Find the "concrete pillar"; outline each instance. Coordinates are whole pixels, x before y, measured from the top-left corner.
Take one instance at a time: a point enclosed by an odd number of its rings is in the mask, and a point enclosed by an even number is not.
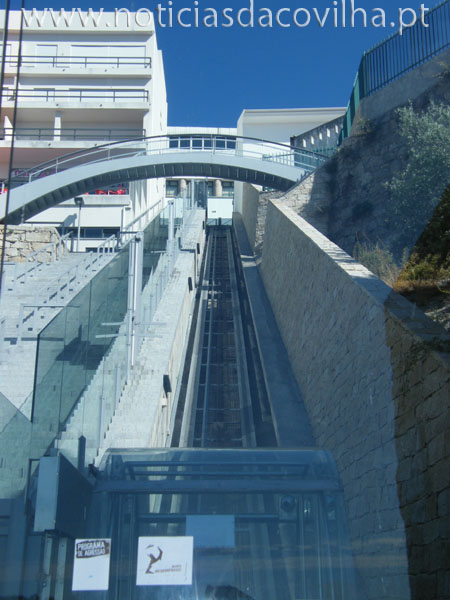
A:
[[[214,181],[213,192],[214,197],[222,197],[222,184],[221,180],[217,179]]]
[[[61,138],[61,123],[62,121],[61,116],[61,112],[57,111],[55,112],[54,121],[54,134],[53,139],[56,140],[60,140]]]
[[[183,195],[183,191],[186,190],[187,190],[187,183],[185,179],[180,179],[178,185],[178,193],[181,197]]]

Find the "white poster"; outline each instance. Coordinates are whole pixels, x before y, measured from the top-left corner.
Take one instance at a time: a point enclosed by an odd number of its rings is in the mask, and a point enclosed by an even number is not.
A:
[[[193,557],[193,536],[178,537],[139,537],[138,542],[137,574],[136,585],[192,585]]]
[[[109,582],[111,539],[75,539],[74,567],[73,574],[72,591],[108,590]]]

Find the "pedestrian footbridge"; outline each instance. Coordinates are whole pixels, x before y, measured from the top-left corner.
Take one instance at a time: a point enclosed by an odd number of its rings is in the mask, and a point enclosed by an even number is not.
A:
[[[0,197],[0,223],[6,221],[11,224],[19,223],[58,203],[96,188],[123,182],[145,179],[178,176],[223,178],[255,184],[279,190],[286,190],[325,161],[325,157],[315,153],[264,140],[234,136],[198,135],[183,135],[142,138],[98,146],[66,155],[22,172],[12,180],[7,207],[7,193]]]

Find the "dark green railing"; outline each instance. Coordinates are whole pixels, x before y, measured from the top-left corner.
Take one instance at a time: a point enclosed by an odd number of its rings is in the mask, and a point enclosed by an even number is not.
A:
[[[446,0],[426,13],[425,19],[426,27],[419,21],[412,27],[405,29],[401,35],[397,33],[363,54],[345,116],[341,133],[339,139],[339,145],[349,135],[356,111],[361,100],[386,86],[409,71],[426,62],[450,46],[450,0]]]

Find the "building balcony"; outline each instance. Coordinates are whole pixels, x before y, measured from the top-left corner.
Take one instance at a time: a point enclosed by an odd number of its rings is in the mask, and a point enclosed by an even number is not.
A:
[[[80,75],[84,75],[120,72],[120,76],[133,75],[143,71],[148,74],[152,66],[152,61],[151,57],[124,57],[114,56],[110,57],[74,56],[39,56],[23,55],[20,59],[20,72],[28,74],[50,74],[55,75],[59,74],[67,76],[68,73]],[[5,72],[9,74],[15,74],[17,70],[19,60],[17,56],[6,57],[5,64]]]
[[[108,128],[62,128],[58,129],[52,128],[31,128],[17,127],[14,133],[14,141],[47,141],[68,142],[77,141],[100,142],[117,141],[143,138],[146,133],[144,129],[114,129]],[[13,136],[13,128],[0,128],[0,140],[12,140]]]
[[[119,104],[126,108],[149,108],[149,95],[148,90],[139,89],[113,88],[115,89],[99,88],[64,89],[54,88],[42,88],[22,89],[18,89],[18,95],[17,99],[20,108],[29,107],[33,108],[38,104],[40,109],[76,105],[77,108],[87,108],[91,109],[105,106],[105,104],[115,106]],[[13,105],[15,98],[15,89],[5,87],[3,98],[5,106]]]

